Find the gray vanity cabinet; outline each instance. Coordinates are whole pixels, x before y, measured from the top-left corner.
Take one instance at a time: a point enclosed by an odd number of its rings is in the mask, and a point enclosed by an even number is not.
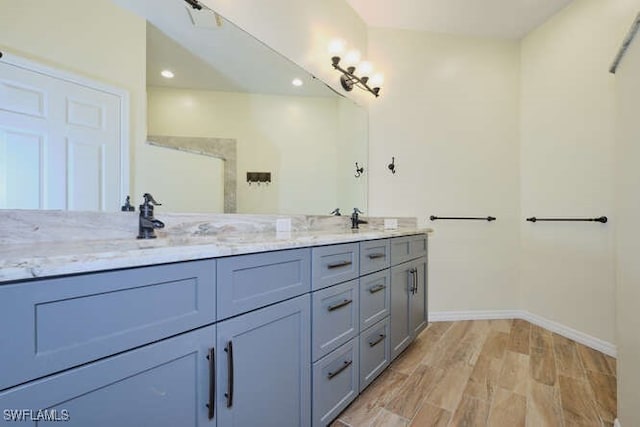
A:
[[[391,360],[395,359],[427,325],[427,279],[426,270],[427,264],[426,257],[422,257],[399,265],[391,267],[391,308],[390,321],[391,343]]]
[[[303,427],[310,425],[311,416],[310,309],[310,298],[308,294],[217,323],[217,368],[216,415],[218,419],[218,427],[279,426]]]
[[[67,369],[206,325],[214,323],[216,315],[215,260],[201,260],[45,279],[0,285],[0,383],[0,390],[5,388]]]
[[[207,357],[215,344],[215,326],[209,326],[57,374],[0,392],[0,406],[3,415],[0,419],[0,425],[36,425],[35,421],[27,422],[11,422],[4,410],[49,409],[58,413],[49,412],[49,416],[60,419],[68,415],[68,422],[41,422],[37,425],[62,424],[66,426],[121,427],[158,426],[216,426],[215,414],[210,420],[207,405],[214,392],[208,387],[213,372]],[[25,417],[39,417],[36,412]]]
[[[328,426],[359,394],[359,378],[360,374],[359,363],[359,341],[356,337],[313,364],[313,427]]]

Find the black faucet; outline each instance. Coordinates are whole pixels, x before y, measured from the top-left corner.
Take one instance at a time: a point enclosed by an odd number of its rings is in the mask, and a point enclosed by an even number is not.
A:
[[[162,205],[155,201],[152,195],[148,193],[143,194],[144,199],[144,203],[139,206],[140,210],[139,219],[139,233],[137,237],[139,239],[152,239],[157,237],[154,230],[160,228],[164,228],[165,224],[161,221],[154,218],[154,206]]]
[[[340,211],[340,208],[338,208],[334,209],[331,213],[331,215],[337,216],[341,216],[342,215]]]
[[[366,224],[369,222],[359,219],[359,214],[360,214],[364,213],[357,208],[354,208],[354,210],[351,216],[351,219],[352,225],[351,229],[359,229],[359,224]]]

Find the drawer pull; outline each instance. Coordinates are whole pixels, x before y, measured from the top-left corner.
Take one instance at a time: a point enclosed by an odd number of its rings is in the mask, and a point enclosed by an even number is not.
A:
[[[327,377],[330,381],[332,379],[346,369],[352,364],[352,360],[348,361],[344,361],[343,365],[336,371],[334,372],[329,372],[327,376]]]
[[[385,254],[383,253],[373,253],[375,254],[370,254],[369,253],[368,258],[373,260],[374,259],[384,258],[385,256]]]
[[[369,342],[369,346],[372,347],[376,346],[378,344],[383,341],[386,337],[386,335],[380,333],[379,338],[372,342]]]
[[[411,276],[411,286],[409,290],[412,295],[415,294],[417,285],[417,269],[413,268],[408,271],[408,272]]]
[[[348,305],[352,303],[354,301],[351,299],[347,299],[339,303],[328,307],[328,311],[333,311]]]
[[[374,294],[386,288],[386,285],[385,285],[379,284],[381,285],[372,286],[374,287],[369,288],[369,292],[372,294]]]
[[[209,367],[209,400],[207,405],[208,411],[208,419],[210,420],[214,418],[215,412],[215,401],[216,379],[215,352],[215,348],[211,347],[207,356]]]
[[[234,383],[234,377],[233,354],[233,350],[232,341],[229,341],[227,346],[224,351],[227,352],[228,362],[228,368],[227,391],[225,394],[227,401],[227,408],[231,408],[233,403]]]
[[[338,263],[332,264],[328,264],[327,267],[328,269],[332,269],[344,267],[351,265],[352,265],[352,261],[343,261]]]

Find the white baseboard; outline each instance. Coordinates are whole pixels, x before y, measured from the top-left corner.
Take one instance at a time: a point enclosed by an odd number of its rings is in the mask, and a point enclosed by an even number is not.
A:
[[[547,319],[524,310],[495,310],[493,311],[458,311],[434,312],[429,314],[429,321],[435,322],[444,321],[477,320],[502,319],[522,319],[580,343],[615,358],[617,354],[616,346],[613,344],[556,322]]]
[[[621,425],[620,421],[616,418],[614,422],[614,427],[621,427]]]
[[[472,320],[508,319],[521,318],[521,311],[515,310],[496,310],[492,311],[457,311],[435,312],[429,312],[429,322],[449,321]]]

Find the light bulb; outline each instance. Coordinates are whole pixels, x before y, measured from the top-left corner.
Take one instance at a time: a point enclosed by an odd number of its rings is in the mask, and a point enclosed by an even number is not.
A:
[[[301,79],[297,78],[296,78],[292,80],[292,85],[299,87],[303,85],[303,81]]]
[[[381,87],[384,82],[384,78],[383,74],[379,73],[377,73],[371,78],[370,82],[370,86],[373,87]]]
[[[329,52],[332,56],[340,56],[345,50],[345,43],[343,40],[339,39],[333,39],[330,43],[328,48]]]
[[[175,76],[173,72],[167,69],[166,69],[162,71],[161,72],[162,77],[169,79],[171,79]]]
[[[355,50],[353,50],[348,52],[345,56],[344,61],[344,65],[348,67],[354,67],[359,63],[361,55],[359,51]]]
[[[373,67],[370,61],[363,61],[358,65],[358,69],[361,75],[366,77],[370,76],[373,70]]]

